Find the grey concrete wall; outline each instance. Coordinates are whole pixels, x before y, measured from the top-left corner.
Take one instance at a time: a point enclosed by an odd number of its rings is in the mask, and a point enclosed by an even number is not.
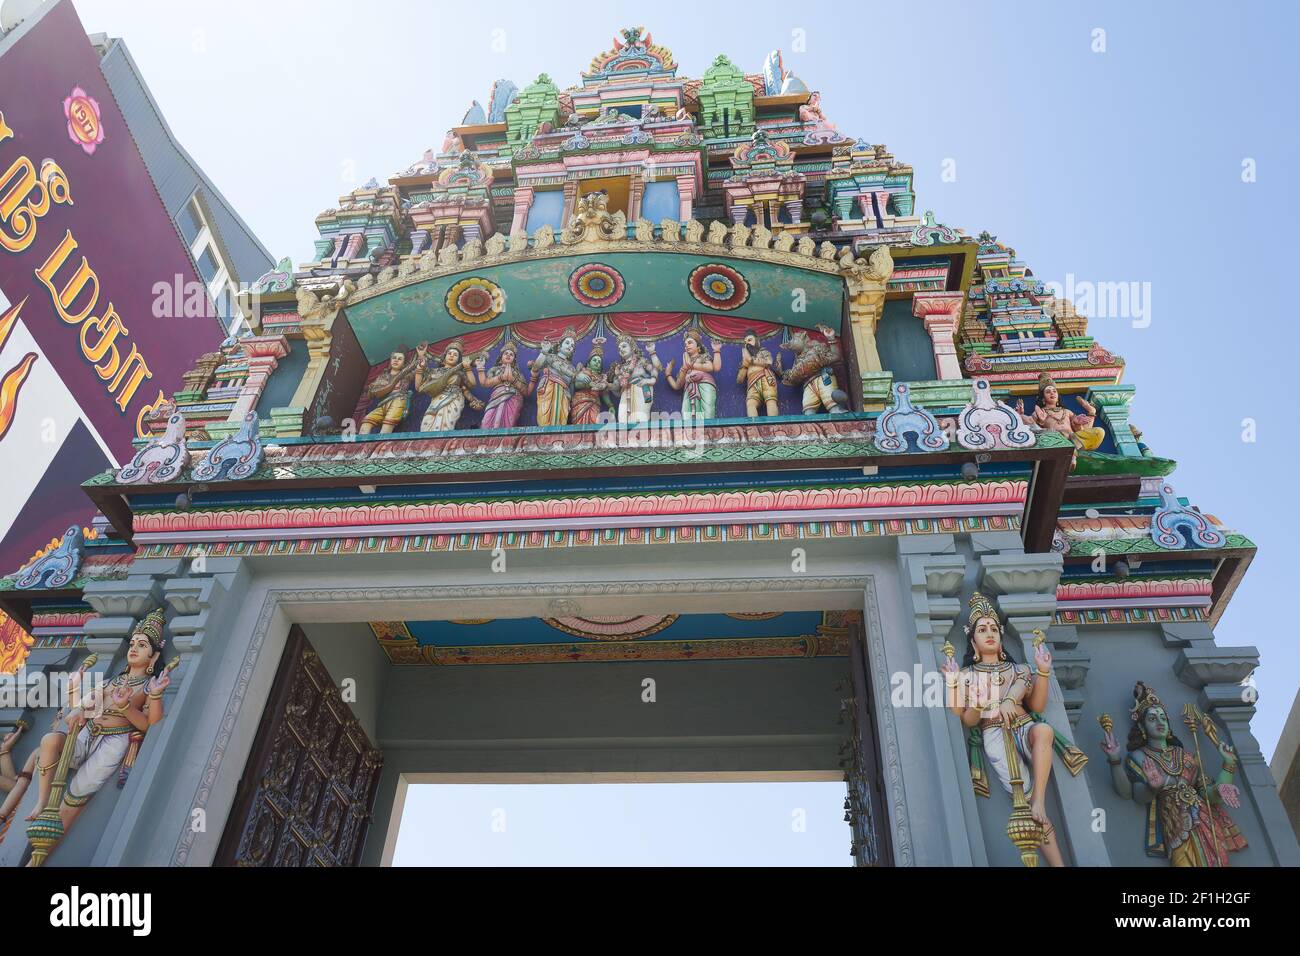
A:
[[[348,701],[353,713],[372,742],[379,743],[379,716],[389,705],[386,686],[390,672],[394,671],[368,626],[361,624],[314,624],[305,628],[305,633],[333,680],[343,689],[346,679],[354,682],[355,697]]]
[[[1116,736],[1123,747],[1128,736],[1134,682],[1142,680],[1159,695],[1174,725],[1174,731],[1188,749],[1195,749],[1192,736],[1180,719],[1184,705],[1190,703],[1205,711],[1207,702],[1198,690],[1184,682],[1176,671],[1186,643],[1172,640],[1169,632],[1157,626],[1078,628],[1079,649],[1091,656],[1075,742],[1091,757],[1086,773],[1098,807],[1105,812],[1105,841],[1114,864],[1128,866],[1168,866],[1168,862],[1144,854],[1146,809],[1135,802],[1121,798],[1112,787],[1110,769],[1100,748],[1103,732],[1096,719],[1103,713],[1111,714]],[[1224,738],[1231,741],[1241,757],[1236,782],[1242,793],[1243,807],[1227,810],[1251,845],[1231,856],[1232,866],[1295,865],[1296,842],[1293,834],[1268,825],[1268,817],[1276,815],[1281,805],[1270,783],[1260,779],[1260,771],[1268,772],[1261,759],[1252,767],[1248,754],[1257,747],[1252,738],[1244,739],[1226,726],[1218,713]],[[1212,782],[1222,767],[1220,755],[1201,732],[1200,743],[1203,765]],[[1262,786],[1260,794],[1251,785],[1251,773]]]
[[[821,771],[838,774],[838,749],[849,728],[839,722],[840,702],[848,675],[846,657],[805,660],[698,661],[461,667],[393,667],[386,683],[379,735],[385,762],[365,855],[367,865],[379,864],[401,776],[417,774],[525,774],[620,773],[633,774]],[[643,680],[654,680],[655,701],[643,701]]]
[[[214,857],[292,621],[302,623],[333,677],[357,680],[356,714],[385,754],[385,769],[365,859],[379,861],[401,774],[515,772],[825,771],[847,729],[836,721],[848,661],[844,659],[465,667],[390,666],[361,620],[551,614],[557,594],[582,603],[582,613],[735,610],[754,606],[843,607],[852,586],[863,609],[884,795],[896,862],[906,865],[1018,865],[1003,831],[1010,804],[997,786],[987,801],[971,792],[962,727],[943,707],[899,706],[890,698],[894,677],[933,671],[945,636],[961,647],[966,598],[976,585],[994,598],[1009,621],[1008,644],[1026,658],[1033,629],[1050,620],[1059,558],[1021,553],[1016,535],[922,535],[849,550],[809,549],[820,578],[790,574],[788,548],[695,549],[649,565],[641,553],[565,555],[573,564],[531,568],[521,560],[506,583],[469,557],[449,557],[431,578],[428,556],[407,562],[390,557],[324,561],[210,559],[200,571],[183,562],[141,561],[124,580],[96,583],[86,596],[101,612],[90,641],[111,668],[133,621],[154,605],[168,606],[170,640],[184,661],[164,702],[168,717],[151,731],[126,789],[103,791],[92,803],[50,865],[206,865]],[[1050,628],[1056,662],[1047,716],[1092,758],[1083,775],[1073,779],[1056,763],[1050,806],[1069,859],[1077,864],[1168,865],[1142,855],[1142,809],[1119,799],[1111,789],[1095,716],[1109,710],[1123,737],[1133,681],[1147,680],[1176,714],[1188,700],[1215,715],[1241,754],[1243,807],[1232,814],[1252,845],[1233,864],[1297,863],[1300,853],[1257,743],[1237,683],[1253,664],[1252,649],[1218,648],[1205,626],[1153,628]],[[641,703],[641,680],[655,678],[657,703]],[[24,842],[12,832],[0,849],[1,864]],[[1092,828],[1097,808],[1105,811],[1105,830]],[[65,666],[59,655],[42,652],[44,664]],[[49,715],[35,714],[39,731]]]

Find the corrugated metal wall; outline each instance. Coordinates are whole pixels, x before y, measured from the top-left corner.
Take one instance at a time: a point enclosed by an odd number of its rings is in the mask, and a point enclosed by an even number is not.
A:
[[[272,268],[273,263],[256,238],[237,216],[223,197],[177,145],[121,41],[114,40],[101,61],[101,69],[118,102],[166,208],[173,219],[197,188],[201,187],[215,227],[239,282],[250,283]]]

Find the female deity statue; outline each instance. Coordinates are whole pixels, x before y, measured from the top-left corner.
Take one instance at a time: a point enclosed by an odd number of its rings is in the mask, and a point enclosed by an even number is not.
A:
[[[535,389],[537,398],[537,424],[543,426],[565,425],[569,423],[571,406],[579,370],[573,361],[576,349],[577,335],[573,328],[565,328],[558,341],[545,341],[541,346],[539,355],[531,364],[530,387]]]
[[[439,364],[431,369],[421,353],[417,363],[414,381],[417,390],[430,396],[431,400],[421,422],[421,431],[427,432],[454,430],[466,403],[478,411],[485,407],[471,392],[471,361],[463,355],[463,342],[454,339],[447,347]]]
[[[391,433],[407,414],[412,397],[411,382],[419,366],[424,363],[426,346],[419,345],[415,361],[407,363],[405,351],[397,350],[391,353],[389,366],[367,385],[366,394],[371,404],[359,430],[360,434],[370,434],[377,425],[383,434]]]
[[[593,349],[584,367],[580,369],[575,377],[575,390],[570,415],[571,424],[582,425],[598,424],[602,406],[612,407],[612,402],[609,397],[610,383],[603,373],[603,346],[605,339],[597,336],[593,341]]]
[[[802,122],[809,123],[814,123],[820,126],[825,126],[833,128],[827,119],[820,105],[820,92],[813,92],[809,97],[806,103],[799,108],[799,117]]]
[[[684,349],[681,374],[674,377],[674,361],[670,360],[665,370],[665,379],[675,390],[684,391],[682,405],[682,416],[685,421],[700,421],[716,418],[717,388],[713,374],[722,371],[721,348],[716,340],[711,340],[711,354],[704,349],[702,330],[693,326],[684,334]]]
[[[34,821],[46,806],[53,783],[54,770],[61,760],[68,732],[74,736],[67,788],[58,810],[65,833],[90,799],[124,764],[129,768],[144,733],[163,718],[162,695],[170,683],[169,668],[162,665],[164,615],[156,609],[136,624],[127,646],[126,667],[99,689],[82,696],[80,692],[80,673],[69,682],[69,698],[80,705],[56,714],[54,729],[43,737],[38,748],[32,752],[9,795],[0,806],[0,825],[7,821],[19,805],[35,772],[38,778],[38,797],[34,811],[25,819]]]
[[[1094,426],[1096,408],[1080,396],[1078,400],[1086,414],[1076,414],[1061,405],[1058,389],[1050,375],[1044,371],[1039,378],[1038,402],[1031,416],[1024,414],[1024,400],[1017,400],[1016,409],[1026,423],[1038,429],[1044,429],[1057,432],[1071,441],[1077,450],[1091,451],[1099,447],[1105,436],[1105,429]]]
[[[1034,650],[1034,668],[1011,661],[1004,648],[1002,623],[994,606],[978,591],[971,597],[967,633],[970,642],[961,668],[951,656],[943,665],[948,707],[968,730],[972,781],[978,795],[989,795],[983,762],[988,762],[1009,794],[1013,790],[1003,726],[1009,727],[1020,759],[1028,763],[1031,773],[1023,785],[1033,819],[1043,828],[1042,853],[1052,867],[1065,865],[1045,808],[1046,793],[1054,747],[1073,775],[1080,771],[1087,758],[1038,716],[1047,704],[1052,658],[1044,643]]]
[[[737,371],[737,383],[746,385],[746,415],[751,418],[758,417],[761,402],[764,406],[769,417],[778,415],[777,380],[772,368],[774,363],[771,351],[762,347],[759,332],[751,330],[744,335],[741,357],[741,364]]]
[[[486,356],[479,356],[475,363],[478,384],[482,387],[491,389],[481,422],[481,428],[514,428],[522,411],[525,397],[532,393],[532,383],[524,378],[517,364],[518,347],[508,333],[500,351],[497,364],[485,372]]]
[[[1154,691],[1139,681],[1133,691],[1135,701],[1127,744],[1128,756],[1123,760],[1108,714],[1099,718],[1105,732],[1102,748],[1111,767],[1112,785],[1120,796],[1147,806],[1146,855],[1168,859],[1172,865],[1182,867],[1229,867],[1228,853],[1245,848],[1247,842],[1222,806],[1240,807],[1238,788],[1233,784],[1238,758],[1230,745],[1219,741],[1214,724],[1192,711],[1187,720],[1195,738],[1197,719],[1205,720],[1205,731],[1222,758],[1222,769],[1213,783],[1208,780],[1197,754],[1186,750],[1180,739],[1172,733],[1168,712]]]
[[[620,358],[611,369],[611,376],[619,393],[618,420],[621,424],[649,422],[653,402],[655,382],[663,368],[661,361],[655,353],[653,341],[646,344],[646,354],[642,353],[634,338],[619,334],[617,347]]]

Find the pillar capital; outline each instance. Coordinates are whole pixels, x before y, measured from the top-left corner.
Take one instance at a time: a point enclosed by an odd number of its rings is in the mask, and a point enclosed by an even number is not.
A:
[[[1242,683],[1259,666],[1259,653],[1256,647],[1222,647],[1206,642],[1197,642],[1180,651],[1175,661],[1174,670],[1179,679],[1188,686],[1199,690],[1214,685],[1229,685],[1239,697]]]
[[[955,291],[918,293],[913,298],[913,315],[922,319],[925,328],[932,340],[935,361],[936,377],[941,380],[963,379],[961,367],[957,354],[954,337],[965,301],[965,292]]]
[[[925,319],[933,318],[937,321],[941,321],[945,318],[955,323],[960,316],[965,300],[965,293],[957,290],[947,292],[917,292],[912,299],[913,315]]]
[[[217,577],[177,578],[163,584],[163,597],[177,615],[171,620],[170,628],[175,646],[182,651],[197,651],[201,648],[214,607],[226,593],[227,589],[224,583]]]
[[[1062,556],[1056,552],[1043,553],[1000,554],[985,554],[980,556],[981,574],[981,586],[987,593],[1008,597],[1027,595],[1038,595],[1049,596],[1054,606],[1056,590],[1063,566]]]
[[[1135,394],[1135,387],[1131,385],[1116,384],[1095,386],[1088,390],[1085,398],[1097,408],[1100,415],[1112,434],[1117,448],[1122,455],[1133,457],[1142,457],[1142,452],[1129,420],[1130,407]]]
[[[160,583],[151,576],[133,574],[124,579],[116,580],[109,579],[88,581],[84,587],[83,598],[101,617],[86,622],[87,633],[113,634],[119,625],[110,622],[130,621],[146,614],[161,603]],[[127,629],[119,631],[123,635],[129,632],[129,623]]]
[[[877,326],[883,310],[888,281],[893,271],[893,260],[886,245],[876,246],[867,258],[855,258],[847,252],[839,261],[841,274],[846,284],[849,300],[849,319],[859,374],[864,376],[882,371],[875,335]]]
[[[911,553],[901,552],[900,557],[908,579],[912,602],[912,611],[917,637],[943,639],[951,629],[952,623],[961,615],[962,603],[958,596],[966,577],[966,558],[958,553]]]

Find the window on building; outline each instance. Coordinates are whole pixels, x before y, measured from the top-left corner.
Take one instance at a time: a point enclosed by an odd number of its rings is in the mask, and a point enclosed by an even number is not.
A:
[[[220,268],[210,246],[201,251],[196,258],[196,263],[201,274],[206,282],[211,283],[216,277]]]
[[[197,192],[185,204],[176,216],[176,223],[187,243],[197,269],[217,310],[222,317],[228,332],[233,331],[239,317],[238,309],[226,303],[233,303],[237,277],[223,256],[207,214]]]
[[[560,189],[535,192],[530,208],[525,228],[530,235],[543,226],[549,225],[555,230],[561,229],[563,225],[564,194]]]
[[[187,243],[194,245],[204,227],[202,219],[197,213],[193,198],[182,209],[177,218],[177,223]]]
[[[646,184],[642,201],[641,216],[656,223],[664,219],[677,219],[680,214],[680,195],[677,180],[653,181]]]

